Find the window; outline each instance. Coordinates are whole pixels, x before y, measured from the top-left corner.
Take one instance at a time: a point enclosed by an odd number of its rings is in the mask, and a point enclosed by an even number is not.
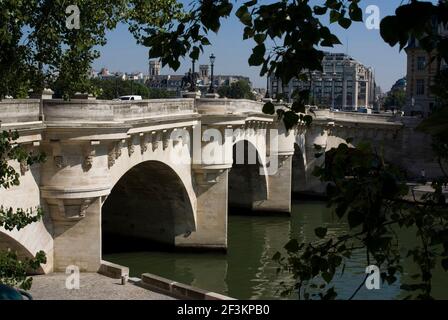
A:
[[[417,57],[417,70],[424,70],[426,66],[426,57],[422,56],[418,56],[420,57]]]
[[[418,79],[416,82],[416,94],[419,95],[424,95],[425,93],[425,81],[422,79]]]

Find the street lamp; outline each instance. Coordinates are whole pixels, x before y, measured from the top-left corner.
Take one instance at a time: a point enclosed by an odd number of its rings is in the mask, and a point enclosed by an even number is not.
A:
[[[119,98],[118,89],[118,79],[119,75],[117,72],[115,75],[115,95],[117,99]]]
[[[212,53],[209,58],[210,58],[211,70],[211,85],[210,83],[209,93],[215,93],[214,82],[214,65],[216,58],[214,54]]]
[[[268,74],[267,76],[266,91],[265,98],[268,99],[270,98],[269,91],[269,87],[270,77]]]
[[[166,81],[166,90],[168,91],[169,86],[169,82],[171,77],[172,76],[168,75]]]
[[[196,84],[195,67],[195,61],[196,60],[192,59],[192,68],[191,81],[190,92],[196,92]]]

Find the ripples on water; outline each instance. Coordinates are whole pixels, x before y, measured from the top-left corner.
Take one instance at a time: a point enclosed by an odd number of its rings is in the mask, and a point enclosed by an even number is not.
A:
[[[284,274],[277,275],[277,263],[272,261],[272,256],[278,251],[293,237],[303,241],[310,241],[314,239],[314,229],[319,226],[327,225],[329,234],[339,235],[347,228],[346,224],[339,222],[325,206],[322,202],[301,202],[293,203],[293,212],[291,217],[259,216],[229,216],[228,237],[228,251],[227,255],[208,253],[151,252],[136,252],[109,254],[104,255],[103,259],[130,267],[131,276],[139,276],[143,273],[148,272],[180,282],[227,295],[240,299],[280,299],[278,290],[282,281],[291,281],[288,275]],[[366,265],[364,253],[357,251],[346,265],[344,276],[336,275],[333,283],[337,289],[339,299],[348,299],[364,278]],[[397,299],[402,298],[406,295],[399,290],[399,280],[396,284],[389,286],[383,284],[380,290],[367,290],[364,286],[357,295],[356,299]],[[448,278],[440,269],[435,282],[434,293],[437,298],[448,298]],[[297,298],[293,295],[290,299]]]

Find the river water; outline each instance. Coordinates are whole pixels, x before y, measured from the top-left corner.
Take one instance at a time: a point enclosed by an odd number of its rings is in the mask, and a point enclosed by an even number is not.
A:
[[[314,240],[314,229],[323,225],[327,226],[329,234],[338,235],[347,229],[347,225],[336,218],[323,202],[294,201],[291,217],[279,216],[229,216],[228,235],[228,253],[189,253],[153,251],[149,252],[124,252],[104,255],[103,259],[130,267],[131,276],[139,276],[143,273],[147,272],[180,282],[240,299],[285,299],[279,296],[280,282],[291,282],[290,276],[286,274],[277,274],[277,263],[272,260],[272,256],[278,251],[293,237],[302,241]],[[333,282],[338,293],[338,299],[348,299],[364,278],[366,265],[364,254],[360,253],[352,256],[346,267],[343,275],[336,275]],[[380,290],[367,290],[364,285],[354,299],[403,299],[408,294],[400,291],[400,279],[393,285],[382,284]],[[434,296],[439,299],[448,299],[448,276],[439,268],[436,270],[433,290]],[[411,261],[404,260],[405,269],[411,274],[416,270]],[[287,298],[288,300],[298,298],[294,295]],[[408,280],[408,275],[404,274],[403,279]],[[412,243],[412,235],[408,240]]]

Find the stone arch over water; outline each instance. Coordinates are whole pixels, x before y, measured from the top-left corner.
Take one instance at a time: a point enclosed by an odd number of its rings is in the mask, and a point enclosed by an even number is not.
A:
[[[195,230],[195,220],[192,201],[182,181],[176,172],[167,164],[157,161],[146,161],[131,168],[117,182],[102,207],[102,232],[103,250],[107,253],[112,249],[125,251],[145,249],[162,246],[176,246],[176,237],[186,237]]]
[[[238,211],[256,211],[258,203],[268,200],[268,186],[267,171],[258,151],[256,147],[250,142],[246,140],[240,140],[233,145],[233,163],[229,173],[229,183],[228,203],[233,212]]]

